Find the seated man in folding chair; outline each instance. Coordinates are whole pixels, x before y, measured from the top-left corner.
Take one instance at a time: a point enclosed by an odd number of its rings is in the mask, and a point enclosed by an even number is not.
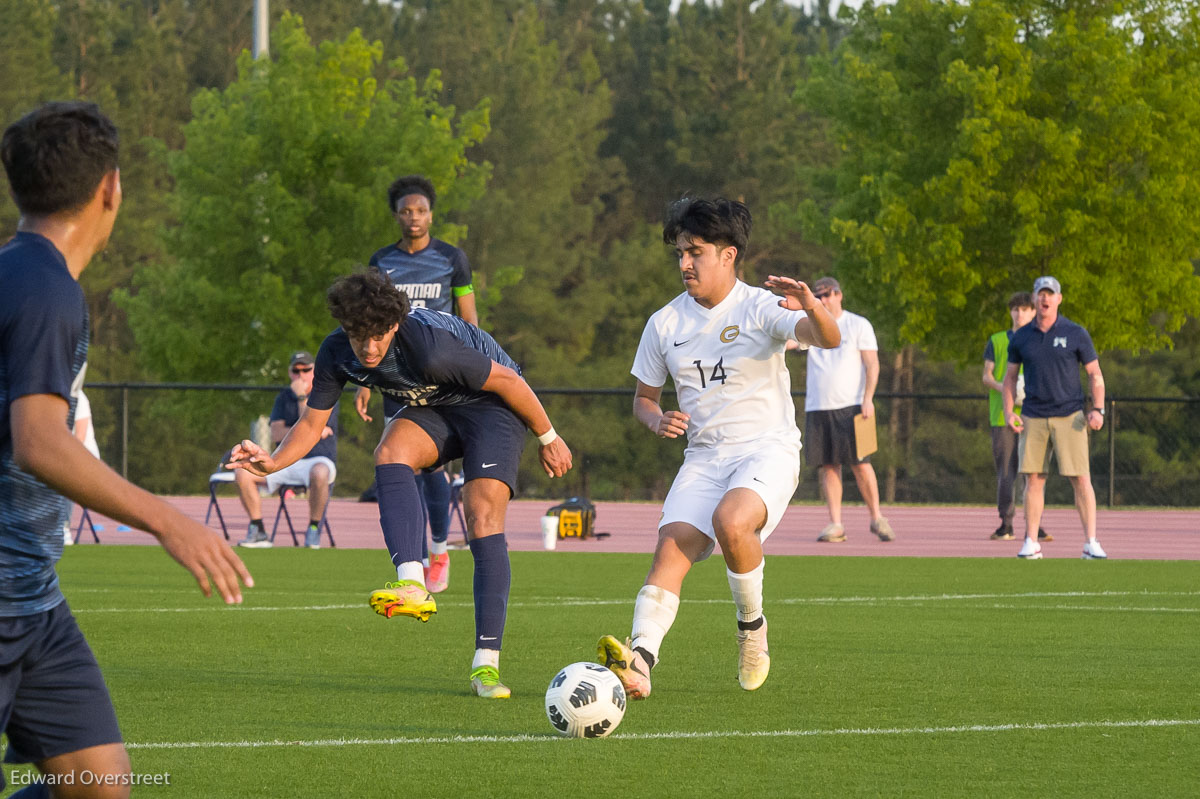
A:
[[[336,478],[336,445],[338,414],[336,405],[318,441],[305,457],[283,470],[261,478],[244,469],[236,470],[235,477],[240,499],[250,519],[246,538],[238,544],[243,547],[268,548],[274,545],[263,523],[259,486],[265,485],[270,493],[276,493],[282,486],[303,485],[307,491],[310,521],[305,534],[305,545],[311,549],[320,549],[321,523],[332,485]],[[296,352],[291,359],[289,371],[291,382],[277,397],[270,417],[270,428],[273,441],[277,446],[300,417],[312,388],[314,363],[313,356],[307,352]]]

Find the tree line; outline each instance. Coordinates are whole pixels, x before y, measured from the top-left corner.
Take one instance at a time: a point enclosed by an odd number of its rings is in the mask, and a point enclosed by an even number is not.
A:
[[[0,111],[8,121],[46,98],[79,97],[99,102],[122,129],[125,205],[110,246],[82,277],[92,316],[91,379],[280,384],[290,351],[315,348],[332,326],[323,303],[324,287],[399,235],[386,206],[386,187],[399,173],[424,172],[439,188],[434,234],[464,248],[472,263],[483,325],[519,360],[533,386],[623,387],[644,320],[680,290],[672,260],[658,233],[664,205],[683,194],[722,194],[746,201],[756,219],[744,277],[838,275],[850,308],[874,320],[884,351],[881,390],[979,391],[978,368],[986,335],[1006,326],[1005,300],[1044,272],[1063,280],[1066,314],[1092,329],[1114,394],[1198,396],[1200,204],[1200,11],[1185,0],[910,0],[830,14],[827,1],[801,7],[777,0],[672,3],[667,0],[435,0],[401,3],[274,0],[270,58],[250,58],[251,0],[0,0]],[[140,480],[160,491],[195,491],[208,466],[266,407],[263,396],[198,393],[138,398],[129,456]],[[680,452],[629,425],[626,400],[554,399],[556,425],[589,461],[593,493],[610,496],[655,495]],[[342,493],[366,484],[377,430],[343,408]],[[922,417],[895,407],[889,433],[901,472],[921,469]],[[1181,421],[1148,432],[1154,445],[1137,447],[1139,468],[1154,456],[1172,470],[1195,425]],[[96,409],[102,438],[116,439],[115,396]],[[12,230],[17,211],[0,198],[0,229]],[[530,491],[554,492],[529,468]],[[803,386],[803,358],[792,361],[794,385]]]

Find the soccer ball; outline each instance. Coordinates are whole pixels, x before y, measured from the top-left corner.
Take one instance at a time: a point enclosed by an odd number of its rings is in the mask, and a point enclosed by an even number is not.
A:
[[[577,662],[564,667],[551,681],[545,697],[546,712],[552,727],[563,737],[595,738],[608,736],[619,725],[625,712],[626,696],[621,682],[613,672],[600,664],[588,662]]]

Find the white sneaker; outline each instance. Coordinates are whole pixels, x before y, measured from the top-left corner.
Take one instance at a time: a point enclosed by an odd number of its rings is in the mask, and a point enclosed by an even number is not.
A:
[[[1018,554],[1018,558],[1031,560],[1042,559],[1043,556],[1041,546],[1031,539],[1026,537],[1022,547]]]
[[[1082,555],[1082,559],[1106,559],[1107,555],[1096,539],[1091,539],[1085,543]]]
[[[739,682],[742,688],[748,691],[756,690],[764,683],[769,673],[770,661],[767,640],[767,624],[764,616],[762,626],[756,630],[737,630],[737,640],[739,648],[738,668]]]

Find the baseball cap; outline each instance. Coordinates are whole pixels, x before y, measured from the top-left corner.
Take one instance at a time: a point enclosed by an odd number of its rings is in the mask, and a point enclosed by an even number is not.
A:
[[[1041,290],[1048,289],[1057,294],[1061,294],[1061,287],[1059,281],[1055,278],[1051,276],[1043,276],[1036,279],[1033,286],[1033,294],[1036,296]]]
[[[814,294],[818,294],[825,292],[835,291],[840,292],[841,288],[839,282],[833,277],[821,277],[812,283],[810,287]]]
[[[298,351],[293,354],[290,361],[290,366],[303,365],[310,365],[314,364],[314,359],[312,355],[305,351]]]

